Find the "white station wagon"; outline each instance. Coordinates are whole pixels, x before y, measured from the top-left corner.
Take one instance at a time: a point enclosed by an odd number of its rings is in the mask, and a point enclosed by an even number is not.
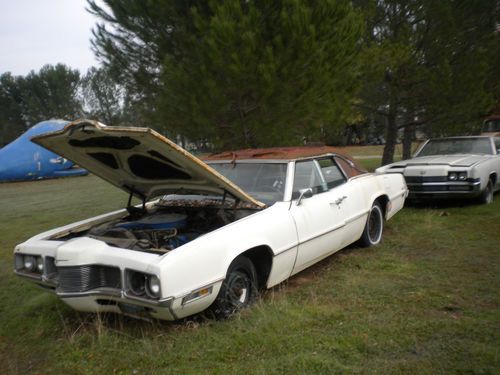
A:
[[[375,172],[382,173],[400,173],[404,175],[410,192],[408,198],[435,198],[439,199],[446,198],[474,198],[485,204],[492,203],[494,191],[500,190],[500,138],[484,136],[464,136],[462,137],[455,137],[431,139],[425,142],[412,159],[397,162],[378,168]]]
[[[36,236],[15,247],[15,273],[54,293],[70,306],[80,311],[121,313],[135,317],[175,320],[209,309],[215,317],[224,318],[253,301],[259,288],[270,288],[342,248],[357,241],[366,246],[376,245],[381,241],[384,219],[389,219],[403,207],[408,190],[401,174],[375,175],[360,170],[350,159],[335,153],[328,147],[281,148],[241,151],[214,155],[203,162],[153,130],[145,128],[108,127],[94,121],[82,120],[67,125],[63,130],[35,137],[33,141],[63,156],[130,194],[127,208],[55,229]],[[132,196],[140,198],[143,204],[132,206]]]

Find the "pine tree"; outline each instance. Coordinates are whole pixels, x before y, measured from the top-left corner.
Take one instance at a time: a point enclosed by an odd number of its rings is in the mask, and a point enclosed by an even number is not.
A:
[[[106,2],[109,11],[90,1],[90,9],[105,21],[95,31],[94,48],[101,59],[133,87],[137,89],[151,106],[152,122],[195,141],[209,141],[224,148],[265,146],[302,143],[304,138],[319,137],[321,127],[329,124],[340,123],[356,87],[357,56],[363,21],[348,1],[325,0],[320,2],[301,0],[259,1],[184,1],[150,2],[122,0]]]

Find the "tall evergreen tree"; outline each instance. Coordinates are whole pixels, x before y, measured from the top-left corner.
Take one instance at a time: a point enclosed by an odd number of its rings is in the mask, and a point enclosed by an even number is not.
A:
[[[363,0],[357,2],[364,11],[367,22],[366,48],[364,52],[364,87],[360,94],[362,101],[361,108],[365,111],[382,115],[386,122],[386,144],[383,156],[383,165],[392,161],[399,129],[406,129],[405,156],[409,156],[410,136],[414,126],[426,124],[426,133],[439,135],[470,132],[472,122],[478,120],[492,104],[492,97],[487,85],[492,58],[495,0],[478,1],[450,0],[437,1],[425,0]]]
[[[98,56],[127,82],[140,91],[139,95],[151,106],[155,122],[192,140],[207,139],[223,147],[237,147],[300,143],[305,135],[318,134],[323,125],[340,121],[355,88],[356,59],[362,28],[361,19],[347,0],[327,0],[319,2],[306,0],[254,1],[229,0],[225,1],[184,1],[150,2],[127,0],[107,0],[104,8],[89,0],[90,10],[106,21],[95,29],[94,48]]]

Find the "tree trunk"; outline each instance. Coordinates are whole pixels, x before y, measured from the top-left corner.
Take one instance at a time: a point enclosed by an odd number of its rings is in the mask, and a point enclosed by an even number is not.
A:
[[[403,145],[403,153],[402,157],[404,161],[405,160],[411,158],[412,154],[412,146],[413,134],[414,126],[412,125],[408,125],[404,128]]]
[[[384,148],[382,161],[382,165],[384,165],[392,163],[394,159],[394,155],[397,139],[397,134],[398,130],[396,122],[396,116],[397,110],[396,108],[394,95],[392,92],[391,95],[389,105],[389,110],[387,118],[386,130],[386,143]]]

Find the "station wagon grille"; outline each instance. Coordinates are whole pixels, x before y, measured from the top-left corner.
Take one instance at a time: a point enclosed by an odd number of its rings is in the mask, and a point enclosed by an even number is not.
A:
[[[84,265],[86,266],[58,267],[59,275],[59,291],[64,292],[83,292],[100,288],[106,288],[121,289],[121,274],[119,268],[99,265]]]

